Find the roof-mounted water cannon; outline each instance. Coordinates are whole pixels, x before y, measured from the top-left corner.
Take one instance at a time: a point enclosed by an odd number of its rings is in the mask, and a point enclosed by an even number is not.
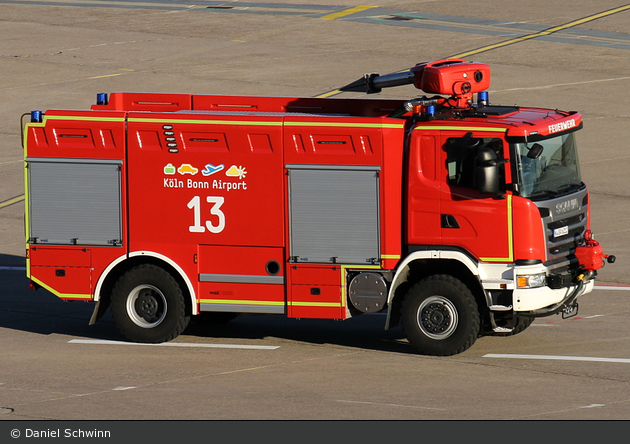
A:
[[[467,62],[462,59],[445,59],[437,61],[418,64],[408,71],[384,75],[374,74],[366,74],[363,78],[341,88],[340,91],[364,92],[368,94],[381,92],[383,88],[410,84],[427,93],[431,94],[450,95],[451,99],[446,99],[440,105],[458,109],[467,109],[471,107],[473,94],[487,90],[490,85],[490,67],[486,64],[474,62]]]

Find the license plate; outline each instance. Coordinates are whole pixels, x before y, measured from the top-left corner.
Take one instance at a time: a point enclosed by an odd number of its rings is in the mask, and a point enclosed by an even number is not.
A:
[[[568,234],[569,233],[569,229],[568,226],[564,226],[553,230],[553,237],[555,238],[563,236]]]

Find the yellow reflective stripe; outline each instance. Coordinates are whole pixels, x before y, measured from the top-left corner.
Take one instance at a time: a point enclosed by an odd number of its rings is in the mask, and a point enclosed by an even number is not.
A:
[[[507,237],[508,247],[508,258],[487,258],[481,257],[480,260],[486,262],[514,262],[513,246],[512,209],[512,195],[507,195],[507,227],[508,233]]]
[[[362,123],[352,122],[348,123],[342,122],[293,122],[271,121],[224,120],[209,120],[146,118],[139,118],[131,117],[126,120],[133,123],[154,123],[173,124],[173,123],[186,124],[236,125],[245,126],[249,125],[256,126],[276,126],[311,127],[330,127],[353,128],[376,128],[383,129],[387,128],[400,129],[404,128],[404,123]],[[45,126],[46,120],[90,121],[111,122],[124,122],[126,118],[120,117],[99,117],[77,116],[48,116],[44,115],[44,121],[41,123],[30,123],[25,126]]]
[[[29,128],[34,127],[42,127],[45,125],[42,123],[26,123],[23,136],[23,143],[24,173],[24,192],[25,210],[24,214],[25,220],[25,237],[26,249],[28,249],[28,242],[30,231],[30,207],[28,187],[28,170],[26,161],[27,153],[27,144],[28,132]],[[30,275],[29,266],[29,261],[27,258],[27,276]]]
[[[337,308],[345,306],[340,303],[336,302],[319,302],[297,301],[292,301],[294,302],[290,302],[286,305],[304,307],[333,307]]]
[[[54,289],[40,280],[30,275],[30,279],[38,284],[56,296],[60,298],[67,299],[92,299],[92,296],[89,294],[68,294],[59,292]]]
[[[381,257],[381,259],[399,259],[402,257],[399,255],[392,255],[382,254]]]
[[[54,115],[52,116],[48,116],[44,114],[43,124],[29,124],[32,126],[44,126],[47,119],[48,120],[60,120],[83,121],[88,121],[111,122],[122,122],[126,121],[124,117],[101,117],[93,116],[95,117],[85,116],[58,116]]]
[[[239,300],[217,299],[198,299],[197,301],[198,303],[213,304],[222,304],[245,305],[259,305],[280,306],[284,306],[284,301],[268,301],[246,300]]]
[[[243,305],[272,306],[284,306],[286,302],[282,301],[265,301],[243,300],[210,299],[198,299],[198,303],[211,304],[220,304]],[[306,307],[310,306],[317,307],[339,307],[344,306],[338,302],[320,302],[298,301],[293,301],[286,304],[290,306],[297,306]]]
[[[472,131],[477,131],[498,132],[506,132],[508,128],[483,127],[478,127],[456,126],[415,126],[414,130],[443,130]]]
[[[364,123],[352,122],[348,123],[344,122],[284,122],[285,126],[302,127],[331,127],[354,128],[391,128],[400,129],[404,128],[404,123],[394,123],[390,124],[386,123]]]
[[[171,124],[175,123],[184,124],[201,124],[224,125],[238,125],[245,126],[249,125],[254,126],[282,126],[282,121],[253,121],[221,120],[203,120],[181,119],[168,119],[146,118],[129,118],[128,121],[138,123],[158,123]]]

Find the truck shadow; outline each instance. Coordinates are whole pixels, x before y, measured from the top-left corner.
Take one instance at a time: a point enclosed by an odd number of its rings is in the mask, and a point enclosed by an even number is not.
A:
[[[225,324],[211,324],[193,319],[184,334],[197,337],[229,339],[259,340],[266,339],[265,344],[273,344],[273,338],[319,345],[328,344],[354,348],[395,352],[400,353],[415,353],[404,337],[404,333],[400,327],[384,331],[385,319],[385,314],[370,314],[357,316],[347,320],[295,319],[279,315],[241,316]]]
[[[187,329],[175,342],[196,342],[220,340],[221,344],[230,341],[239,343],[264,340],[265,345],[278,345],[285,340],[313,344],[329,344],[346,347],[402,353],[415,353],[408,344],[400,327],[384,331],[385,314],[368,314],[342,321],[314,319],[293,319],[278,315],[240,316],[226,324],[209,324],[193,317]],[[0,328],[41,335],[56,335],[103,340],[124,341],[123,337],[118,331],[109,311],[93,326],[88,325],[94,308],[94,302],[64,301],[44,289],[31,292],[25,270],[25,258],[0,254]]]

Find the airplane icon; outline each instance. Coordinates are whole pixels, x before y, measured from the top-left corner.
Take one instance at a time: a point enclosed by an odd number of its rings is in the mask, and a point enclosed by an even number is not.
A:
[[[202,171],[203,176],[209,176],[224,169],[224,165],[223,164],[216,166],[209,164],[208,163]]]

